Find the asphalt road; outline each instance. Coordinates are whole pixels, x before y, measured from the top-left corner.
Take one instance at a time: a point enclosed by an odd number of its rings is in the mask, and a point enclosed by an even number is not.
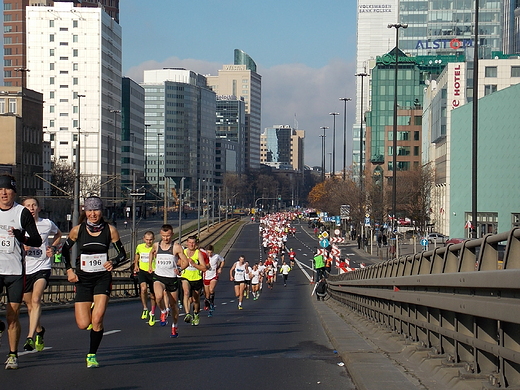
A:
[[[283,287],[280,278],[271,291],[265,286],[259,300],[244,300],[244,310],[238,311],[232,283],[229,279],[229,269],[240,254],[252,263],[264,257],[258,241],[258,224],[247,224],[226,257],[226,266],[216,290],[216,309],[213,317],[208,318],[203,312],[199,326],[192,326],[180,321],[178,339],[170,339],[170,326],[160,327],[158,323],[152,327],[140,319],[141,307],[140,302],[110,303],[105,319],[105,335],[98,353],[99,369],[87,369],[85,362],[89,341],[89,332],[78,330],[75,324],[73,310],[65,309],[43,312],[42,322],[46,329],[46,349],[38,353],[19,352],[20,369],[0,372],[1,389],[143,389],[181,386],[190,389],[235,389],[240,387],[250,389],[355,389],[339,357],[330,343],[313,308],[310,295],[312,288],[305,272],[295,268],[290,274],[287,287]],[[315,241],[299,229],[296,238],[290,238],[288,245],[294,248],[302,262],[309,264]],[[27,319],[24,314],[22,321],[21,349],[26,334]],[[0,348],[0,355],[7,354],[7,339],[4,334],[3,344]]]

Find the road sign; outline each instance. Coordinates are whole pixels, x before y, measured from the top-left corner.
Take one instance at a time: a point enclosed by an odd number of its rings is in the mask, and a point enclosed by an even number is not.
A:
[[[366,217],[365,220],[365,226],[370,226],[370,217]]]
[[[422,238],[420,241],[421,246],[425,246],[424,247],[428,246],[428,240],[426,238]]]
[[[329,240],[325,238],[325,239],[320,240],[320,242],[319,242],[321,247],[323,248],[327,248],[330,244]]]
[[[334,232],[334,234],[338,236],[339,234],[340,236],[341,232],[339,229],[335,229]]]
[[[329,236],[328,232],[325,231],[322,233],[322,237],[325,238],[325,239],[329,237]]]

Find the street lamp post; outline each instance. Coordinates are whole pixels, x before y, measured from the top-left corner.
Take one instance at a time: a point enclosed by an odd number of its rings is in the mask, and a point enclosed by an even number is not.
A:
[[[364,98],[364,77],[368,76],[368,74],[364,72],[363,72],[354,75],[361,78],[361,83],[360,116],[360,146],[359,169],[359,175],[360,191],[363,195],[364,184],[363,177],[364,172],[363,167],[364,140],[363,122],[364,120],[363,104]]]
[[[388,28],[395,28],[396,32],[396,37],[395,39],[396,43],[394,51],[395,51],[395,63],[394,86],[394,102],[393,125],[393,153],[392,166],[393,170],[392,195],[392,218],[393,216],[392,224],[393,230],[395,230],[396,224],[396,213],[397,191],[397,129],[397,110],[398,106],[397,101],[398,76],[399,50],[399,29],[401,28],[405,29],[409,26],[406,24],[396,23],[394,24],[388,24]],[[397,250],[396,252],[396,258],[397,256]]]
[[[160,191],[160,184],[159,186],[160,180],[160,138],[163,134],[158,132],[157,135],[157,207],[156,212],[158,215],[159,211]]]
[[[479,28],[479,0],[475,0],[475,17],[474,36],[474,56],[473,79],[472,126],[472,209],[472,217],[471,238],[478,238],[478,209],[477,205],[478,195],[478,183],[477,179],[478,161],[478,91],[479,79],[478,75],[479,69],[479,38],[478,34]]]
[[[76,164],[75,162],[76,173],[74,183],[74,200],[73,205],[72,226],[78,225],[79,218],[80,196],[80,165],[81,143],[81,98],[86,97],[86,95],[78,94],[78,128],[77,126],[78,133],[78,137],[76,147]]]
[[[116,181],[117,171],[117,165],[116,161],[117,155],[117,148],[116,144],[117,138],[117,114],[121,114],[121,110],[110,109],[109,112],[114,114],[114,139],[113,160],[111,164],[113,168],[112,186],[113,190],[113,200],[114,214],[116,211],[117,185],[117,179]]]
[[[332,165],[331,170],[332,168],[331,175],[334,176],[335,174],[335,169],[336,153],[335,155],[336,147],[336,116],[340,114],[336,112],[332,112],[328,114],[333,116],[333,141],[332,161]]]
[[[346,166],[347,144],[347,132],[346,128],[347,114],[347,102],[353,99],[344,97],[338,99],[344,102],[344,111],[343,132],[343,172],[342,177],[344,182],[346,179],[346,172],[347,168]]]
[[[325,146],[325,140],[326,136],[325,131],[330,127],[324,126],[323,126],[319,128],[323,130],[323,135],[320,135],[321,138],[322,136],[322,167],[321,165],[322,173],[322,182],[325,181],[325,155],[326,151]]]

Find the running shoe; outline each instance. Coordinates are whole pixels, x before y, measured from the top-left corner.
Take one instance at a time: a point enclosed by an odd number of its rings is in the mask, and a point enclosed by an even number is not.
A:
[[[178,333],[177,329],[179,328],[176,327],[172,327],[171,329],[171,333],[170,337],[172,338],[176,338],[178,337]]]
[[[204,310],[207,311],[210,309],[210,303],[206,298],[204,301]]]
[[[191,325],[195,326],[199,325],[200,322],[199,315],[198,313],[195,313],[191,322]]]
[[[186,314],[184,318],[184,322],[189,323],[191,323],[193,316],[192,318],[191,314],[187,313],[189,314]]]
[[[35,342],[35,347],[38,352],[42,351],[44,348],[44,339],[45,329],[42,325],[42,331],[36,333]]]
[[[213,315],[213,310],[209,310],[208,315],[208,317],[212,317]]]
[[[92,323],[90,324],[89,325],[86,329],[87,330],[92,330],[93,326]]]
[[[5,324],[4,322],[0,320],[0,347],[1,345],[1,341],[3,333],[5,330]]]
[[[96,354],[87,354],[86,360],[87,368],[98,368],[99,366],[99,364],[96,359]]]
[[[155,315],[150,312],[149,314],[149,318],[148,322],[149,326],[154,326],[154,325],[156,321]]]
[[[161,312],[160,319],[160,326],[165,326],[167,323],[167,312]]]
[[[210,310],[213,311],[215,310],[215,307],[214,303],[210,303]]]
[[[239,310],[243,310],[243,308],[240,304],[238,307]]]
[[[35,343],[33,339],[29,337],[28,337],[25,342],[23,347],[25,351],[33,351],[35,348]]]
[[[9,354],[7,359],[5,363],[5,369],[18,369],[18,359],[16,355],[14,354]]]
[[[147,309],[143,309],[141,317],[142,320],[146,320],[148,317],[149,311]]]

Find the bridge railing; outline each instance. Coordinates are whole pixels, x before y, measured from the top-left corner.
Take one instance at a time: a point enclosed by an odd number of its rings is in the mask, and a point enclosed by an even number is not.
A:
[[[490,385],[499,388],[520,387],[520,227],[509,232],[485,237],[383,262],[358,270],[329,278],[329,289],[333,298],[342,302],[358,313],[387,327],[423,347],[431,349],[430,356],[444,358],[447,365],[459,366],[466,377],[487,379]]]

